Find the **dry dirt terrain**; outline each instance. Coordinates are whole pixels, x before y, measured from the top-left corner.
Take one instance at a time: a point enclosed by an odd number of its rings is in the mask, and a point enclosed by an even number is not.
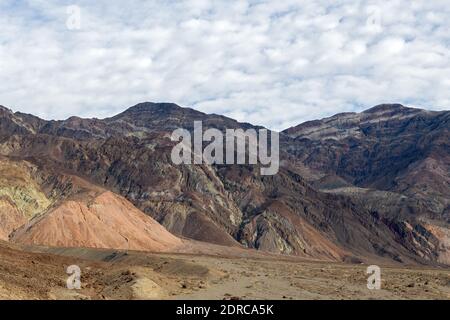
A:
[[[156,254],[139,252],[95,249],[24,248],[1,241],[0,246],[0,299],[450,299],[450,273],[448,269],[389,266],[381,266],[382,274],[382,290],[367,290],[366,265],[355,265],[339,263],[315,261],[257,254],[249,251],[246,258],[242,253],[227,257],[187,254]],[[66,288],[66,267],[75,264],[81,268],[81,290],[70,290]]]

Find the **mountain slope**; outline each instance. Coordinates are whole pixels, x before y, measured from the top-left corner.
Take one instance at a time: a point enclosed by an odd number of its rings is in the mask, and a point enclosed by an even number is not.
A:
[[[104,192],[92,199],[78,200],[67,200],[41,217],[32,220],[13,233],[10,241],[22,244],[67,247],[104,248],[150,251],[155,252],[174,251],[183,244],[181,240],[171,234],[151,218],[141,212],[125,199],[110,192]]]
[[[399,105],[380,105],[361,113],[347,113],[316,121],[308,122],[284,131],[288,136],[295,139],[288,150],[299,157],[304,165],[319,171],[326,175],[335,174],[354,186],[397,192],[409,197],[418,199],[425,203],[429,211],[440,217],[449,217],[450,209],[450,126],[450,111],[434,112],[410,108]]]
[[[27,220],[23,214],[18,210],[14,203],[11,203],[9,199],[4,198],[0,198],[0,240],[8,241],[9,235],[16,229],[20,227],[25,224]]]
[[[0,162],[0,239],[24,244],[69,247],[80,247],[111,248],[150,251],[160,252],[169,250],[174,251],[183,245],[183,241],[170,233],[150,217],[143,213],[122,197],[94,185],[78,177],[62,174],[54,170],[50,171],[39,168],[27,161],[2,158]]]
[[[169,104],[142,103],[114,117],[106,119],[84,119],[73,117],[63,121],[46,121],[4,109],[0,122],[0,153],[9,159],[25,159],[38,168],[38,172],[59,172],[80,178],[88,183],[121,195],[176,235],[227,246],[245,246],[271,252],[334,260],[358,261],[370,259],[383,259],[406,263],[447,263],[444,232],[429,232],[440,222],[447,231],[447,185],[438,185],[448,177],[448,112],[435,113],[398,106],[379,106],[360,114],[349,113],[301,125],[286,131],[280,135],[281,169],[276,176],[261,176],[257,166],[239,165],[174,165],[169,158],[174,142],[169,138],[173,129],[181,127],[191,130],[195,120],[202,120],[204,128],[258,128],[223,116],[211,115]],[[49,176],[41,177],[43,187],[54,197],[65,197],[73,192],[71,183]],[[62,221],[68,208],[49,214],[42,224],[51,226]],[[77,205],[91,210],[82,196]],[[88,212],[93,220],[100,212]],[[81,216],[79,211],[75,213],[77,222]],[[115,221],[120,221],[119,214],[114,214]]]

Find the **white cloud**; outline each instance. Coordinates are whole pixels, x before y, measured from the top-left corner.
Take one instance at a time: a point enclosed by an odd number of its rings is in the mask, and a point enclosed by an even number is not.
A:
[[[278,1],[151,1],[131,0],[126,5],[121,1],[51,1],[35,0],[23,1],[1,0],[0,5],[0,104],[47,118],[65,118],[71,115],[105,117],[141,101],[168,101],[210,112],[228,115],[237,119],[280,129],[308,120],[345,111],[360,110],[383,102],[398,102],[431,109],[448,109],[450,101],[450,10],[445,0],[394,1],[302,1],[294,0]],[[67,13],[65,8],[70,5],[78,5],[81,9],[81,30],[71,31],[66,28]]]

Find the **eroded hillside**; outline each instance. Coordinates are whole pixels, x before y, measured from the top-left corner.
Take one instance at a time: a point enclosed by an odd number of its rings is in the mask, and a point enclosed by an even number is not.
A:
[[[106,119],[84,119],[73,117],[63,121],[45,121],[30,115],[1,110],[0,133],[0,152],[7,159],[25,161],[36,168],[34,175],[48,203],[36,194],[37,205],[51,205],[50,215],[40,224],[55,225],[64,215],[53,208],[59,201],[76,195],[83,210],[90,210],[81,184],[71,182],[76,178],[98,188],[121,195],[146,214],[153,218],[175,235],[236,248],[243,246],[270,252],[340,261],[361,261],[377,258],[404,263],[448,263],[448,247],[445,235],[448,229],[448,112],[432,113],[395,105],[380,106],[360,114],[345,114],[292,128],[280,135],[281,168],[276,176],[261,176],[257,166],[239,165],[174,165],[169,158],[174,143],[170,138],[171,131],[181,126],[191,131],[194,120],[202,120],[204,128],[258,128],[222,116],[210,115],[171,104],[142,103],[114,117]]]

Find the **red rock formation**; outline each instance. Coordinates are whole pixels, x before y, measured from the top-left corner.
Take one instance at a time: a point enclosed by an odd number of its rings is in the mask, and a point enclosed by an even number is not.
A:
[[[41,217],[33,220],[24,226],[14,234],[12,241],[17,243],[64,247],[81,247],[125,249],[158,252],[173,251],[182,244],[182,240],[174,236],[150,217],[143,213],[122,197],[107,191],[90,200],[67,200]]]

